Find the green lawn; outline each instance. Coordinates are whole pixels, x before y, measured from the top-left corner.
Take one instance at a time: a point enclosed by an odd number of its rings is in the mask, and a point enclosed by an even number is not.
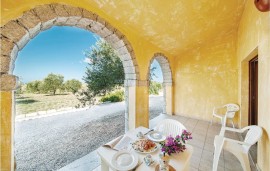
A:
[[[79,102],[76,97],[76,96],[71,93],[68,93],[64,94],[58,94],[54,96],[47,94],[21,94],[16,96],[16,115],[26,114],[34,112],[43,111],[54,109],[57,109],[69,107],[75,107]]]

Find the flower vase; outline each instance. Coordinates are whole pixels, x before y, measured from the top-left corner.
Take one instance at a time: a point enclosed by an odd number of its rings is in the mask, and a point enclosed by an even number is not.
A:
[[[159,156],[159,171],[169,171],[169,161],[170,159],[168,154],[164,153],[160,153]]]

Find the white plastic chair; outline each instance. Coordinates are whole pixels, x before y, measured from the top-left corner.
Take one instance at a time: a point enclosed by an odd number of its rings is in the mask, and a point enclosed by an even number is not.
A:
[[[240,108],[239,107],[237,104],[226,104],[226,105],[219,107],[215,107],[213,110],[212,118],[211,123],[211,125],[213,121],[213,117],[216,117],[222,120],[221,121],[222,126],[226,126],[226,122],[227,118],[230,119],[234,129],[235,127],[233,120],[234,117],[236,112],[239,111]],[[226,108],[226,113],[224,114],[218,114],[217,111],[219,109],[223,109],[221,108]]]
[[[183,130],[186,130],[185,126],[183,124],[176,120],[170,119],[165,119],[161,121],[154,129],[157,131],[162,132],[165,136],[169,136],[170,135],[175,137],[177,135],[181,135]]]
[[[252,145],[253,145],[261,138],[262,134],[262,128],[258,126],[254,125],[250,126],[248,126],[241,129],[237,129],[225,127],[222,127],[220,134],[220,135],[215,136],[214,143],[215,150],[214,154],[213,167],[213,171],[217,170],[219,158],[221,153],[222,149],[226,150],[230,152],[236,156],[240,162],[244,170],[245,171],[250,171],[250,165],[248,155],[249,150]],[[240,141],[224,137],[224,134],[226,130],[234,132],[242,133],[248,130],[248,131],[245,137],[244,141]]]

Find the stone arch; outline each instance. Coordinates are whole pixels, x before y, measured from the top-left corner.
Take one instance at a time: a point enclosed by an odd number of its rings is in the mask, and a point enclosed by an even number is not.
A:
[[[73,26],[85,29],[97,34],[109,42],[118,53],[124,66],[125,75],[125,79],[129,81],[129,85],[133,83],[135,86],[135,82],[131,80],[136,80],[139,78],[139,74],[138,67],[133,49],[130,43],[124,35],[110,24],[106,21],[96,14],[86,10],[82,8],[61,4],[50,4],[38,6],[28,11],[24,12],[22,16],[14,20],[9,21],[8,23],[1,27],[1,66],[0,71],[1,75],[6,74],[12,74],[14,67],[14,63],[16,59],[19,50],[20,50],[34,37],[40,32],[49,28],[56,25],[61,26]]]
[[[1,27],[1,50],[0,83],[0,91],[7,91],[16,90],[18,79],[15,75],[12,75],[15,65],[15,61],[18,53],[26,44],[40,32],[50,28],[53,26],[73,26],[88,30],[97,34],[111,44],[113,48],[117,51],[123,64],[125,75],[125,98],[126,104],[125,115],[126,131],[129,127],[133,127],[135,121],[128,120],[130,118],[134,118],[135,113],[134,108],[130,109],[129,106],[137,104],[136,103],[135,95],[130,96],[128,95],[134,91],[139,77],[138,65],[136,61],[135,54],[131,45],[126,36],[98,15],[85,9],[68,5],[55,3],[51,4],[41,5],[23,13],[23,15],[16,19],[10,21]],[[129,115],[130,112],[132,116]]]
[[[169,61],[167,57],[164,54],[160,53],[155,53],[151,60],[150,61],[148,69],[148,77],[149,79],[150,72],[150,68],[153,61],[153,60],[157,60],[161,68],[163,77],[163,96],[164,100],[163,113],[166,114],[172,114],[172,85],[173,81],[172,77],[172,73]]]

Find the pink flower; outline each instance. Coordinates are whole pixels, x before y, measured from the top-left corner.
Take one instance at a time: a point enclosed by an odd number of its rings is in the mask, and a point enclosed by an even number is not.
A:
[[[168,136],[165,141],[160,143],[162,147],[161,150],[164,154],[167,153],[169,155],[173,153],[176,153],[183,152],[186,148],[184,144],[185,144],[187,140],[192,139],[191,134],[191,133],[185,130],[184,129],[181,135],[176,135],[176,137]]]

